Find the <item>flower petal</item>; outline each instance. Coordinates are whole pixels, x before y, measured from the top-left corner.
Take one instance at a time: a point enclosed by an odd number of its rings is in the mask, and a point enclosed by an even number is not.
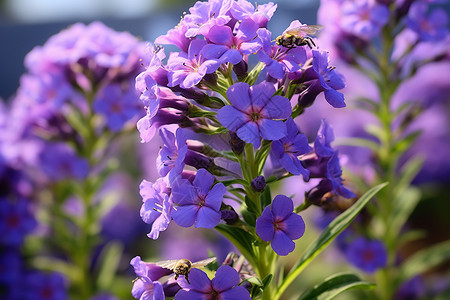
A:
[[[269,140],[278,140],[286,136],[287,134],[286,124],[282,121],[278,120],[263,119],[260,123],[260,127],[261,135],[264,139]]]
[[[240,280],[238,272],[233,268],[227,265],[223,265],[217,269],[215,276],[216,277],[212,279],[211,283],[214,290],[220,293],[229,289],[238,284]]]
[[[194,186],[196,190],[198,195],[206,196],[214,182],[214,176],[205,169],[199,169],[196,174],[195,178],[193,182],[193,186]]]
[[[260,145],[260,134],[258,126],[253,122],[250,122],[246,123],[236,131],[237,136],[246,142],[248,143],[252,143],[255,148],[258,148]]]
[[[324,93],[326,101],[331,105],[336,108],[341,108],[346,106],[344,96],[343,94],[333,89],[326,89]]]
[[[275,232],[273,223],[274,221],[272,213],[270,206],[266,206],[261,215],[256,221],[256,232],[259,237],[264,241],[269,241],[273,239],[274,238],[274,234]]]
[[[231,131],[236,131],[244,125],[246,121],[246,115],[234,107],[230,105],[229,105],[222,107],[217,113],[217,117],[220,123],[225,127]]]
[[[271,207],[275,220],[280,219],[278,220],[283,220],[290,216],[293,212],[294,207],[292,199],[284,195],[279,194],[275,197],[271,206]]]
[[[287,234],[280,230],[277,230],[271,243],[271,246],[274,251],[279,255],[284,256],[288,254],[294,250],[295,248],[295,244],[287,235]]]
[[[190,284],[187,286],[182,288],[189,288],[189,289],[204,293],[210,293],[212,290],[211,282],[206,273],[196,268],[192,268],[189,274],[189,280]]]
[[[193,225],[197,216],[198,211],[199,207],[195,205],[186,205],[184,206],[178,206],[172,213],[172,217],[173,219],[179,226],[184,227],[189,227]]]
[[[274,95],[267,103],[264,107],[261,112],[266,118],[271,119],[286,119],[290,117],[292,111],[292,107],[290,101],[286,98],[278,95]]]
[[[208,194],[205,199],[205,205],[217,211],[219,211],[222,203],[223,197],[226,192],[226,188],[223,183],[219,183],[215,185],[214,185],[212,189],[208,192]]]
[[[205,206],[203,206],[198,210],[197,219],[195,226],[197,228],[212,228],[216,226],[220,221],[221,217],[221,213],[210,208]]]
[[[233,288],[223,292],[220,294],[221,300],[237,300],[235,299],[244,300],[251,300],[250,295],[247,289],[246,289],[242,286],[236,286]]]
[[[288,235],[290,239],[294,240],[298,239],[303,236],[303,235],[305,231],[305,223],[303,219],[300,215],[293,213],[288,218],[283,221],[283,231]]]
[[[193,290],[181,290],[177,292],[174,299],[177,300],[210,300],[210,294],[201,293]],[[165,298],[160,298],[163,299]]]

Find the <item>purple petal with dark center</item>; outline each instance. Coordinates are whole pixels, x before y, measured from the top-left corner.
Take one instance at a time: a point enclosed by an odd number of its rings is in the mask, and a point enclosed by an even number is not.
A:
[[[205,196],[207,195],[211,187],[214,182],[214,176],[207,171],[206,169],[199,169],[196,174],[193,184],[198,194]]]
[[[209,293],[207,294],[199,292],[192,290],[186,291],[188,290],[180,290],[175,296],[174,300],[211,300],[211,296]],[[190,281],[192,280],[191,278]]]
[[[269,241],[273,239],[274,238],[274,234],[275,232],[273,223],[274,221],[272,213],[270,206],[266,206],[261,215],[256,221],[256,232],[259,237],[264,241]]]
[[[190,227],[194,224],[197,214],[199,207],[196,205],[186,205],[184,206],[180,206],[176,207],[172,213],[172,217],[173,219],[179,226],[184,227]]]
[[[279,230],[278,229],[275,233],[273,240],[271,242],[271,246],[274,251],[279,255],[283,256],[287,255],[295,249],[295,244],[283,231]]]
[[[252,143],[255,148],[259,147],[261,142],[260,139],[260,134],[258,126],[253,122],[250,122],[246,123],[237,130],[236,132],[237,136],[243,140],[248,143]]]
[[[272,204],[271,207],[273,214],[275,220],[283,220],[292,214],[294,208],[292,199],[284,195],[277,195],[274,199]]]
[[[220,293],[227,290],[231,289],[234,286],[238,284],[240,280],[238,272],[233,268],[227,265],[223,265],[217,269],[215,276],[216,277],[212,279],[211,284],[214,290]]]
[[[217,113],[217,117],[220,123],[225,127],[231,131],[236,131],[243,126],[246,122],[247,116],[243,113],[234,107],[230,105],[229,105],[222,107]]]

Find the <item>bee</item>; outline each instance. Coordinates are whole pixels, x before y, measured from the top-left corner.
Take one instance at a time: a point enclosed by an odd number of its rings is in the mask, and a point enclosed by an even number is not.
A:
[[[190,284],[188,276],[191,269],[192,268],[202,267],[207,265],[215,261],[217,259],[214,257],[203,260],[194,263],[187,259],[175,260],[169,260],[157,262],[156,265],[160,266],[160,267],[172,270],[175,274],[175,279],[178,279],[179,275],[184,275],[186,279],[186,281]]]
[[[276,38],[276,44],[291,49],[297,46],[303,46],[308,45],[311,49],[316,46],[312,38],[324,27],[320,25],[302,25],[288,30],[284,33]]]

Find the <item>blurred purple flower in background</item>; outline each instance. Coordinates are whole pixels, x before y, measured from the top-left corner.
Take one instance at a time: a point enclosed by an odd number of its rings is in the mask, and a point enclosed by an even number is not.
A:
[[[20,246],[23,242],[25,236],[29,234],[37,227],[37,223],[31,211],[31,207],[29,201],[24,199],[20,199],[13,202],[7,199],[0,198],[0,244],[8,246]]]
[[[426,14],[429,5],[424,2],[414,2],[411,6],[408,13],[408,17],[406,21],[408,28],[409,28],[418,34],[420,40],[433,42],[441,40],[445,38],[448,32],[447,26],[448,24],[448,15],[444,10],[440,9],[436,9],[431,12],[427,18]]]
[[[63,300],[67,299],[66,283],[65,279],[61,274],[57,273],[51,273],[47,274],[42,272],[34,271],[28,273],[24,278],[26,289],[22,289],[22,294],[21,299],[28,300]]]
[[[354,240],[346,249],[346,256],[348,261],[355,266],[360,269],[364,271],[369,273],[373,273],[377,270],[384,267],[387,262],[387,253],[384,245],[381,241],[375,240],[369,240],[363,237],[359,237]]]

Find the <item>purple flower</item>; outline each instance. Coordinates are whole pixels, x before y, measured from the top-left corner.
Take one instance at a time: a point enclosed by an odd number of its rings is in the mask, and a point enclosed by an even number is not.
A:
[[[106,117],[106,123],[108,128],[112,131],[116,132],[121,130],[126,122],[137,116],[140,110],[136,102],[138,96],[134,88],[131,88],[131,84],[125,89],[123,89],[123,85],[114,84],[110,84],[99,91],[97,94],[93,104],[93,108],[95,112]]]
[[[305,224],[301,216],[293,212],[294,207],[292,199],[283,195],[277,195],[274,199],[272,205],[266,207],[259,218],[256,221],[256,232],[261,239],[266,242],[271,241],[271,248],[279,255],[287,255],[294,250],[296,244],[292,241],[301,238],[305,231]]]
[[[177,46],[180,50],[184,52],[188,52],[188,49],[192,38],[190,38],[186,37],[187,28],[185,24],[186,23],[182,21],[173,29],[169,30],[167,34],[166,35],[162,35],[156,38],[155,40],[155,44],[169,45],[173,45]]]
[[[196,39],[191,42],[187,53],[183,52],[172,52],[168,60],[167,67],[169,71],[168,76],[169,82],[168,86],[173,87],[178,85],[185,90],[193,87],[199,83],[203,78],[207,74],[213,73],[217,70],[221,63],[218,59],[211,59],[205,56],[202,50],[207,43],[205,40]]]
[[[284,78],[286,72],[295,72],[301,69],[299,67],[305,63],[307,57],[304,47],[297,47],[290,49],[285,48],[272,43],[271,34],[267,29],[258,29],[257,33],[262,45],[262,49],[257,53],[260,61],[265,63],[268,74],[272,77],[278,79]]]
[[[137,256],[132,259],[130,263],[133,267],[136,275],[138,276],[138,279],[134,282],[132,290],[132,294],[134,298],[141,300],[156,300],[165,299],[163,288],[162,284],[156,280],[162,277],[170,274],[173,272],[171,270],[160,267],[155,264],[147,263],[143,262],[139,256]]]
[[[89,171],[89,167],[88,162],[84,158],[80,158],[74,151],[74,150],[67,145],[62,143],[58,143],[54,144],[46,144],[40,155],[40,164],[43,172],[52,180],[59,181],[69,178],[82,179],[86,177]]]
[[[345,198],[353,198],[357,196],[343,185],[342,170],[340,165],[337,150],[331,157],[327,163],[327,179],[331,182],[333,189],[335,193],[344,197]]]
[[[166,230],[171,220],[171,218],[173,203],[170,195],[170,191],[167,177],[163,178],[158,178],[155,183],[143,180],[140,185],[140,194],[143,200],[140,212],[141,217],[144,222],[151,225],[151,231],[147,236],[153,239],[157,239],[159,237],[159,233]]]
[[[180,111],[164,109],[159,109],[153,117],[147,109],[147,115],[141,118],[137,123],[137,128],[140,134],[141,142],[144,143],[151,141],[154,136],[156,132],[161,126],[171,124],[181,124],[185,122],[189,122],[186,116],[183,115]]]
[[[427,18],[426,14],[429,4],[422,2],[414,2],[409,9],[408,16],[406,20],[407,26],[419,35],[420,40],[425,41],[430,41],[435,42],[441,40],[445,38],[448,32],[447,26],[448,22],[448,18],[447,14],[444,10],[440,9],[436,9],[431,12]]]
[[[346,1],[342,4],[341,19],[341,25],[344,30],[361,38],[368,40],[378,35],[381,29],[387,22],[389,18],[389,10],[386,5],[379,4],[375,1],[367,0],[357,0],[355,1]]]
[[[227,26],[213,26],[206,36],[207,40],[213,44],[207,44],[203,49],[204,56],[209,59],[218,59],[221,63],[225,63],[229,62],[235,65],[242,61],[243,57],[250,54],[255,53],[261,48],[260,41],[256,40],[258,25],[250,19],[246,19],[240,23],[235,35],[233,35],[232,29]]]
[[[311,152],[312,148],[308,144],[307,138],[299,130],[293,119],[289,118],[286,122],[287,130],[287,136],[277,141],[273,141],[271,147],[271,156],[274,161],[280,164],[289,172],[295,175],[302,175],[305,180],[309,180],[309,171],[303,166],[298,158],[298,156]]]
[[[321,119],[321,124],[318,131],[317,136],[314,143],[314,150],[318,157],[329,157],[333,155],[335,151],[331,146],[331,142],[333,142],[335,138],[333,128],[327,123],[325,119]]]
[[[232,1],[234,2],[230,11],[232,16],[236,19],[241,21],[246,19],[250,19],[256,23],[259,28],[263,28],[267,27],[267,23],[272,17],[275,12],[277,5],[271,2],[266,4],[258,5],[256,9],[253,4],[245,0]]]
[[[34,230],[37,225],[37,223],[30,211],[30,205],[28,201],[22,199],[12,202],[6,199],[0,199],[0,244],[4,245],[17,246],[21,245],[25,236]]]
[[[359,237],[352,242],[348,247],[346,251],[346,257],[349,262],[356,267],[366,272],[371,273],[375,272],[377,269],[382,268],[386,266],[387,260],[387,254],[385,246],[381,242],[377,240],[369,240],[363,237]]]
[[[183,21],[187,28],[185,36],[189,38],[194,36],[201,35],[206,36],[207,34],[214,25],[222,26],[228,23],[231,19],[228,13],[233,3],[233,0],[210,0],[207,2],[202,2],[200,1],[196,2],[194,6],[189,9],[190,14],[184,15]]]
[[[273,84],[264,81],[257,85],[250,87],[248,83],[240,82],[233,85],[227,90],[227,96],[232,105],[225,106],[218,111],[217,117],[222,125],[231,131],[235,131],[240,138],[248,143],[252,143],[255,148],[260,147],[260,137],[269,140],[277,140],[287,136],[287,131],[286,124],[279,119],[285,119],[289,117],[292,110],[290,102],[287,98],[277,95],[273,96],[276,90]]]
[[[67,293],[65,279],[61,274],[57,273],[53,273],[47,274],[40,272],[35,271],[25,276],[25,284],[24,284],[26,288],[22,290],[23,294],[21,299],[28,300],[63,300],[67,299]]]
[[[174,182],[172,189],[173,201],[178,204],[172,215],[173,220],[180,226],[185,227],[189,227],[195,224],[195,227],[212,228],[216,226],[220,221],[221,217],[220,208],[226,189],[222,182],[213,186],[214,180],[214,176],[204,169],[198,170],[193,183],[181,178]]]
[[[322,50],[312,50],[313,58],[313,68],[317,75],[322,87],[324,91],[325,98],[329,104],[336,108],[346,107],[344,100],[344,95],[336,91],[345,87],[342,75],[336,72],[333,67],[329,66],[329,57],[327,52]]]
[[[184,278],[180,278],[178,282],[182,288],[175,296],[175,300],[179,300],[202,299],[206,300],[223,299],[231,299],[250,300],[250,294],[243,286],[239,286],[240,279],[237,271],[231,267],[226,265],[223,265],[217,269],[215,276],[211,281],[203,271],[193,268],[190,272],[190,284],[188,284]]]
[[[183,129],[178,128],[176,132],[176,138],[173,133],[166,129],[162,129],[160,132],[161,137],[165,145],[161,148],[156,163],[158,169],[159,175],[164,176],[169,175],[169,182],[172,182],[177,176],[181,174],[185,165],[184,161],[188,150],[187,139]]]
[[[15,247],[9,247],[3,248],[2,246],[2,250],[0,253],[0,287],[4,288],[5,287],[11,287],[16,284],[20,281],[22,265],[22,260],[19,249]],[[2,295],[1,291],[0,295]]]

